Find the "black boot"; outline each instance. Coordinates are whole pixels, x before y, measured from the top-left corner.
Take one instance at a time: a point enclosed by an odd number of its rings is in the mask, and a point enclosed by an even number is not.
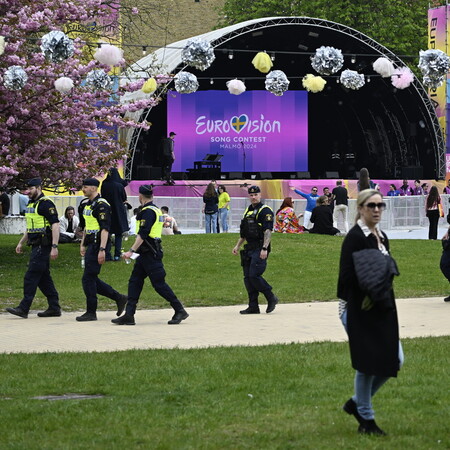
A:
[[[361,434],[377,435],[384,436],[386,435],[386,433],[378,427],[374,420],[368,420],[362,419],[362,421],[357,431]]]
[[[364,420],[359,414],[357,409],[357,405],[356,404],[352,398],[350,398],[343,406],[342,408],[347,414],[352,415],[355,417],[359,424],[361,424]]]
[[[119,294],[119,299],[116,300],[117,306],[117,311],[116,315],[120,317],[124,310],[128,300],[128,296],[127,295]]]

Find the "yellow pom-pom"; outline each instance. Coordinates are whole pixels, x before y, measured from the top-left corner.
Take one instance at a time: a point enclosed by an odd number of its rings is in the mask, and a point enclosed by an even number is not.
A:
[[[271,69],[273,65],[272,61],[270,57],[267,53],[263,52],[260,52],[253,58],[252,63],[256,69],[263,73],[268,73]]]
[[[303,87],[308,91],[314,93],[321,92],[324,88],[327,82],[323,78],[319,76],[315,76],[312,74],[308,74],[303,78],[302,83]]]
[[[149,94],[153,93],[156,89],[157,87],[157,83],[155,79],[153,78],[149,78],[143,85],[141,89],[144,93]]]

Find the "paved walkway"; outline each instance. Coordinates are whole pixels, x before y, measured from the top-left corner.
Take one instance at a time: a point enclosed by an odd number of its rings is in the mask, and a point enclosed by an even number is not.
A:
[[[167,325],[167,321],[171,318],[172,313],[169,309],[138,311],[135,317],[137,324],[133,326],[118,326],[111,324],[110,320],[116,317],[114,311],[103,311],[98,313],[98,322],[77,323],[75,317],[81,313],[64,313],[60,318],[40,318],[31,312],[28,319],[22,319],[7,313],[0,314],[0,353],[61,352],[97,352],[136,349],[165,348],[202,348],[220,346],[254,346],[281,343],[325,341],[346,341],[346,335],[337,316],[337,302],[313,302],[294,304],[280,304],[273,313],[245,316],[239,315],[239,310],[246,306],[208,307],[189,308],[190,317],[179,325]],[[444,303],[442,298],[397,299],[401,338],[413,337],[450,335],[450,303]]]

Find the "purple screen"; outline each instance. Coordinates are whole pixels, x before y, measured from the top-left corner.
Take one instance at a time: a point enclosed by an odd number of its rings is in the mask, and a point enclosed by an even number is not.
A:
[[[185,171],[194,166],[194,161],[202,161],[207,154],[222,154],[222,171],[244,171],[244,149],[245,151],[245,171],[279,172],[290,171],[308,171],[308,161],[307,91],[287,91],[283,96],[278,97],[266,91],[248,91],[238,96],[230,94],[226,91],[202,91],[191,94],[178,94],[168,95],[168,131],[176,132],[175,143],[175,153],[176,159],[173,165],[172,171]]]

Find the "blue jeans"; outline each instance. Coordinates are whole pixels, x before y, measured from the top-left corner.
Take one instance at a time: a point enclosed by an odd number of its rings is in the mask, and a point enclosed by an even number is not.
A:
[[[390,377],[385,377],[373,375],[368,375],[358,371],[356,371],[354,383],[354,387],[355,393],[352,397],[357,406],[358,412],[363,419],[368,420],[374,420],[374,411],[372,405],[372,398],[375,394]],[[404,360],[404,355],[401,343],[399,340],[399,368],[402,367]],[[347,332],[347,311],[344,311],[341,317],[342,323]]]
[[[228,232],[228,221],[227,223],[229,211],[227,208],[222,208],[219,210],[220,216],[220,220],[222,228],[222,232]]]
[[[217,220],[218,214],[217,212],[213,214],[205,214],[205,229],[206,233],[217,233]]]

